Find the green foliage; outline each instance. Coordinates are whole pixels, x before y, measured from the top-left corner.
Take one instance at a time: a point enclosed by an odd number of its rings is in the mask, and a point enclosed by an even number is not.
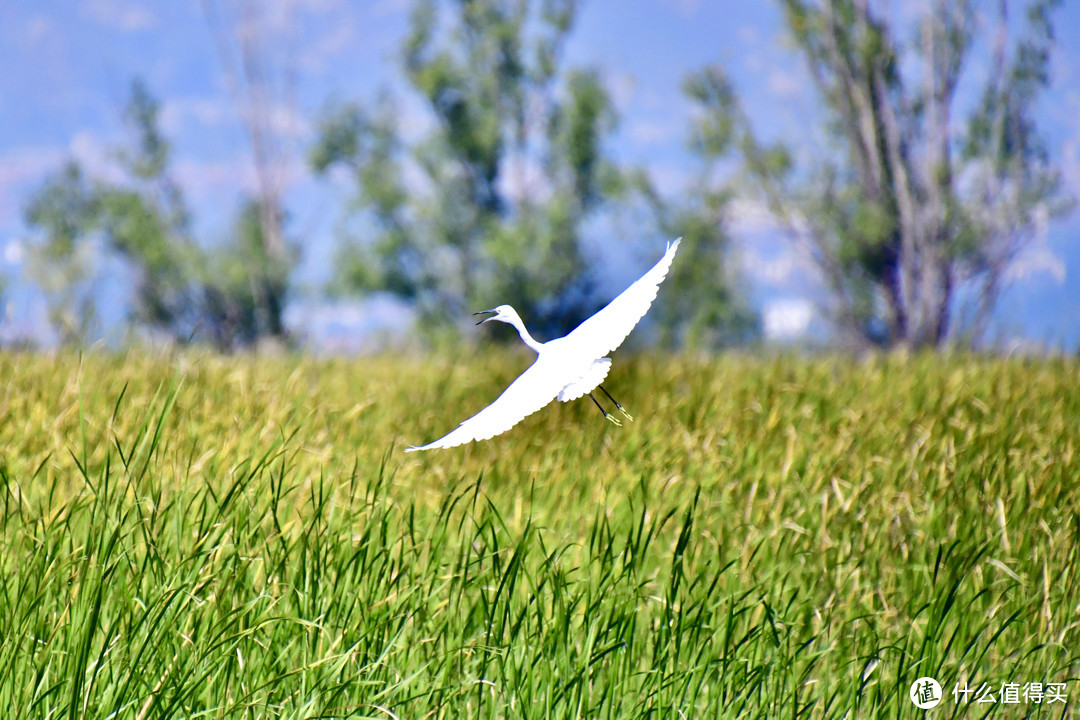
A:
[[[1009,186],[1015,197],[1004,198],[1007,202],[1017,205],[1025,211],[1022,222],[1032,224],[1031,214],[1047,207],[1051,214],[1059,214],[1073,208],[1074,199],[1065,194],[1059,169],[1037,128],[1033,114],[1038,97],[1050,83],[1050,65],[1055,36],[1051,15],[1061,0],[1038,0],[1027,7],[1028,32],[1017,41],[1009,67],[999,83],[985,86],[978,109],[971,116],[959,154],[967,160],[985,161],[989,166],[989,174],[995,183]],[[957,243],[957,252],[977,263],[982,261],[980,248],[962,238]],[[972,233],[986,233],[985,223],[969,216]]]
[[[136,136],[133,150],[121,150],[119,154],[124,159],[124,164],[134,176],[143,180],[152,181],[160,180],[166,176],[171,150],[169,142],[160,132],[158,125],[159,104],[146,85],[141,79],[135,79],[132,84],[130,97],[124,113],[125,121]]]
[[[369,117],[356,105],[346,105],[324,118],[321,125],[319,142],[313,147],[310,160],[316,172],[323,173],[336,163],[344,164],[356,179],[359,194],[356,206],[371,210],[381,231],[373,248],[365,248],[356,243],[343,243],[339,248],[333,285],[336,293],[387,291],[412,302],[419,294],[432,290],[432,279],[425,276],[417,256],[417,247],[410,233],[411,225],[406,192],[399,158],[402,148],[396,133],[398,110],[392,98],[383,95],[373,116]]]
[[[99,279],[98,255],[121,258],[135,275],[131,323],[182,344],[194,338],[209,337],[220,350],[251,344],[263,335],[282,336],[281,318],[293,256],[281,260],[271,257],[266,250],[257,202],[248,202],[241,208],[234,232],[225,243],[206,252],[190,236],[190,216],[181,190],[169,175],[170,145],[158,128],[159,104],[142,81],[135,79],[124,115],[130,141],[113,152],[124,179],[119,183],[90,179],[76,161],[69,161],[61,171],[47,180],[25,209],[26,224],[37,231],[32,260],[34,279],[46,291],[51,319],[65,344],[82,344],[96,328],[92,285]]]
[[[96,258],[90,243],[97,228],[99,215],[99,197],[77,163],[69,161],[56,173],[49,177],[30,199],[24,209],[24,220],[27,226],[40,232],[31,239],[29,255],[29,272],[45,295],[50,321],[64,343],[82,342],[97,320],[92,295],[92,281],[96,267]]]
[[[735,137],[735,125],[733,113],[736,101],[735,92],[727,76],[716,67],[710,67],[697,74],[689,75],[684,82],[683,91],[705,111],[695,122],[691,143],[692,149],[700,155],[707,158],[713,158],[727,154]]]
[[[939,712],[950,717],[1061,717],[1076,700],[1079,660],[1075,609],[1080,602],[1080,488],[1076,481],[1079,368],[1074,360],[990,360],[959,356],[873,357],[858,363],[835,359],[645,356],[620,361],[608,384],[639,419],[620,430],[607,425],[588,402],[554,405],[491,441],[433,455],[403,455],[400,445],[434,436],[493,397],[523,366],[518,354],[486,352],[459,362],[392,357],[326,361],[181,355],[175,357],[0,354],[9,422],[0,424],[0,482],[0,702],[16,717],[533,717],[902,718],[918,716],[907,696],[914,678],[935,676],[947,692]],[[1069,705],[952,705],[953,685],[1066,681]]]
[[[163,208],[138,191],[119,188],[99,188],[102,230],[110,246],[136,267],[138,274],[132,318],[136,323],[174,333],[182,331],[186,314],[191,312],[192,298],[192,282],[191,263],[194,250],[182,233],[186,232],[186,227],[171,226]]]
[[[436,126],[425,138],[409,143],[402,137],[399,104],[385,95],[371,110],[347,104],[325,114],[310,160],[317,173],[340,167],[346,169],[357,187],[356,210],[368,211],[378,233],[371,242],[344,241],[338,258],[335,291],[388,292],[413,303],[429,337],[474,310],[509,302],[519,309],[537,335],[544,339],[569,331],[599,307],[591,291],[595,284],[581,250],[582,234],[590,221],[618,208],[632,188],[631,173],[613,164],[604,145],[616,128],[616,114],[601,75],[596,70],[566,67],[561,48],[574,23],[577,7],[575,2],[503,2],[491,0],[444,4],[431,0],[414,3],[404,50],[406,76]],[[719,273],[700,281],[722,283],[726,279]]]
[[[42,249],[48,257],[60,258],[72,253],[77,242],[89,232],[96,220],[98,201],[78,164],[72,161],[67,163],[32,197],[25,210],[25,220],[28,225],[39,227],[46,233],[47,241]]]
[[[142,82],[135,80],[125,116],[134,139],[131,146],[115,153],[128,180],[125,184],[113,184],[87,178],[79,164],[70,160],[61,172],[47,180],[25,210],[27,225],[39,231],[34,257],[35,280],[48,291],[51,321],[60,331],[63,343],[82,342],[94,322],[93,293],[80,288],[94,278],[98,270],[95,257],[104,249],[126,260],[136,276],[132,315],[133,323],[183,339],[192,329],[193,262],[195,250],[187,236],[188,213],[180,190],[167,175],[170,146],[157,130],[158,105]],[[82,303],[83,309],[77,313],[72,310],[73,303]]]
[[[681,198],[673,201],[660,195],[645,172],[633,176],[632,187],[645,201],[662,233],[669,237],[683,237],[683,246],[667,281],[677,292],[661,293],[651,314],[659,330],[660,347],[714,348],[749,344],[760,336],[759,317],[747,306],[746,295],[731,267],[728,250],[730,241],[725,229],[733,191],[730,184],[717,182],[717,163],[730,152],[736,138],[731,113],[735,99],[731,85],[721,72],[710,70],[686,79],[683,90],[707,110],[693,124],[689,141],[690,149],[701,159],[700,172]]]
[[[562,201],[578,203],[584,208],[590,208],[601,202],[605,194],[605,170],[612,174],[614,169],[606,165],[601,151],[603,138],[615,129],[614,111],[601,80],[596,73],[577,70],[570,73],[567,81],[569,101],[553,118],[554,147],[550,160],[559,176],[568,176],[572,181],[559,184],[570,191]]]
[[[886,5],[848,0],[826,3],[782,0],[786,24],[814,82],[834,145],[827,154],[808,149],[809,162],[797,168],[787,147],[762,143],[734,103],[716,103],[711,99],[727,84],[720,69],[707,69],[690,80],[686,91],[707,112],[699,133],[702,143],[734,132],[749,175],[775,215],[817,263],[833,296],[836,325],[849,338],[877,344],[940,345],[964,331],[979,338],[1014,256],[1036,236],[1040,217],[1065,211],[1071,204],[1032,116],[1039,94],[1047,87],[1054,31],[1051,15],[1060,0],[1037,0],[1027,5],[1028,25],[1018,33],[1008,20],[1009,2],[979,20],[979,11],[971,2],[935,3],[911,23],[914,42],[905,44]],[[990,50],[980,59],[989,71],[979,87],[959,88],[975,79],[961,70],[986,48]],[[979,23],[994,23],[995,42],[982,45],[974,42]],[[961,306],[956,291],[965,285],[978,300],[974,309]],[[981,96],[981,103],[965,117],[958,96]]]
[[[87,178],[79,165],[70,160],[59,174],[47,180],[26,208],[26,223],[43,235],[35,249],[35,276],[50,296],[50,315],[64,342],[83,341],[94,314],[91,293],[77,290],[97,273],[93,247],[95,242],[124,258],[137,276],[132,313],[133,323],[182,337],[191,331],[192,277],[193,248],[187,237],[188,213],[180,190],[168,176],[169,145],[157,130],[158,106],[143,83],[135,80],[125,118],[134,137],[132,148],[119,149],[117,156],[129,182],[121,186]],[[76,316],[70,309],[78,294],[86,309]]]
[[[745,295],[739,293],[738,279],[730,270],[727,252],[730,240],[724,230],[727,210],[731,198],[729,190],[709,187],[710,165],[706,163],[706,168],[694,191],[681,202],[673,203],[661,198],[646,177],[638,177],[637,187],[645,197],[660,227],[668,236],[684,238],[678,258],[673,264],[666,284],[677,291],[660,293],[655,306],[650,312],[659,331],[659,346],[668,349],[682,347],[705,349],[750,344],[760,336],[759,317],[747,306]]]
[[[287,296],[290,259],[280,263],[269,255],[263,235],[265,226],[260,217],[261,208],[257,200],[249,199],[242,206],[227,242],[205,253],[198,274],[201,280],[201,303],[207,332],[217,348],[228,350],[252,345],[262,337],[281,337],[283,333],[280,323],[284,308],[280,304]]]

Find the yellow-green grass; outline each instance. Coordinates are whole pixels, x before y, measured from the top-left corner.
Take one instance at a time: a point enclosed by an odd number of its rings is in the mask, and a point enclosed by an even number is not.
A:
[[[529,361],[516,352],[418,359],[224,358],[201,354],[103,356],[0,354],[0,513],[0,714],[11,717],[220,718],[289,717],[890,718],[923,716],[907,698],[912,680],[932,675],[946,690],[939,717],[1063,717],[1080,706],[1080,366],[1074,361],[991,360],[970,357],[798,358],[620,356],[606,385],[637,419],[616,429],[587,400],[548,407],[497,439],[459,449],[405,455],[401,448],[439,437],[494,398]],[[1008,683],[1065,683],[1069,704],[1003,704],[998,687]],[[955,703],[952,688],[993,686],[996,704]]]

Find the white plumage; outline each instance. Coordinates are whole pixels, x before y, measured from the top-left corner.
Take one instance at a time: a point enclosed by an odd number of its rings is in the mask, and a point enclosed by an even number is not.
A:
[[[646,313],[655,299],[660,285],[667,275],[682,238],[668,244],[664,255],[658,263],[606,306],[564,337],[541,344],[532,338],[515,310],[507,304],[485,312],[495,314],[483,321],[495,320],[513,325],[525,343],[538,354],[537,360],[492,403],[445,436],[427,445],[406,448],[411,451],[453,447],[477,440],[485,440],[502,433],[557,398],[565,402],[590,394],[607,376],[612,360],[604,356],[618,347]],[[607,418],[618,424],[615,418],[601,408]],[[625,416],[631,416],[616,403]]]

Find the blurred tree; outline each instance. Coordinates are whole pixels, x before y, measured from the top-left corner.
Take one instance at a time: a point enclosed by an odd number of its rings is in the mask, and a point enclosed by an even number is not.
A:
[[[653,313],[660,331],[660,344],[665,347],[712,348],[746,344],[757,340],[761,334],[758,314],[748,305],[746,293],[740,291],[739,280],[730,257],[730,238],[726,230],[733,192],[729,182],[720,182],[718,165],[731,152],[734,135],[731,125],[723,114],[704,114],[694,122],[690,138],[690,149],[700,160],[699,172],[677,199],[662,197],[644,172],[637,175],[636,189],[642,194],[659,227],[666,236],[683,237],[682,260],[672,265],[670,282],[679,291],[661,294]],[[729,86],[707,82],[708,78],[690,77],[685,84],[685,91],[697,102],[706,106],[727,106],[735,100]]]
[[[207,252],[191,239],[189,214],[181,190],[169,175],[170,145],[158,128],[159,105],[143,83],[135,79],[124,117],[130,140],[112,153],[123,179],[119,183],[89,179],[74,160],[46,182],[26,207],[26,223],[36,232],[29,264],[36,282],[46,293],[50,318],[65,343],[82,343],[96,330],[95,291],[102,258],[120,257],[136,276],[130,317],[134,326],[181,343],[205,335],[222,351],[250,345],[265,336],[280,337],[281,300],[286,297],[288,270],[267,256],[259,202],[247,201],[242,208],[233,233],[225,243]]]
[[[541,339],[563,335],[609,300],[597,296],[595,278],[582,252],[582,237],[588,224],[605,213],[617,215],[642,188],[663,234],[687,238],[674,272],[679,278],[681,303],[661,301],[657,308],[664,343],[714,345],[752,334],[754,319],[736,299],[725,261],[727,245],[719,199],[702,197],[676,205],[659,196],[644,172],[617,166],[604,149],[618,124],[615,109],[598,71],[567,67],[562,52],[579,8],[575,0],[455,0],[447,8],[436,0],[417,0],[404,50],[406,76],[434,123],[426,133],[406,133],[399,102],[384,94],[370,111],[348,104],[325,115],[310,160],[318,173],[344,168],[358,189],[355,209],[369,211],[377,230],[374,243],[344,241],[339,248],[334,289],[340,292],[388,292],[415,305],[421,329],[429,338],[457,325],[468,312],[507,302],[518,308]],[[413,119],[413,128],[427,124]]]
[[[691,96],[700,104],[713,131],[734,133],[745,167],[775,216],[816,262],[832,296],[837,327],[854,342],[912,347],[935,346],[964,331],[975,341],[981,336],[1011,261],[1036,235],[1047,216],[1069,207],[1057,171],[1033,118],[1036,100],[1049,83],[1049,61],[1054,39],[1051,11],[1061,0],[1037,0],[1026,7],[1027,24],[1017,36],[1006,0],[997,3],[996,16],[979,11],[971,1],[934,0],[918,20],[913,42],[903,44],[894,33],[887,6],[860,0],[782,0],[787,26],[808,67],[826,113],[826,131],[841,150],[823,154],[808,147],[798,154],[783,145],[761,143],[735,104],[726,76],[718,68],[708,68],[691,80]],[[975,311],[964,317],[956,292],[965,283],[979,295]],[[964,72],[976,52],[986,47],[985,76]],[[977,41],[985,22],[992,23],[989,42]],[[805,167],[796,167],[795,156],[811,158]],[[720,92],[699,92],[711,86]]]
[[[75,344],[84,341],[95,327],[97,318],[93,287],[97,264],[93,242],[98,223],[98,198],[92,185],[76,162],[70,160],[58,172],[47,178],[42,187],[31,197],[24,210],[24,222],[33,231],[28,246],[28,273],[45,295],[48,316],[62,343]]]
[[[596,308],[589,303],[591,282],[580,248],[583,224],[622,190],[622,176],[604,152],[604,142],[616,125],[615,111],[597,72],[565,68],[561,50],[573,23],[577,4],[569,0],[472,0],[451,3],[453,18],[441,18],[438,1],[419,0],[414,7],[404,55],[407,78],[436,122],[424,138],[411,143],[404,139],[400,107],[385,95],[371,113],[349,104],[326,115],[310,160],[319,173],[337,165],[348,169],[358,189],[358,206],[371,211],[379,234],[373,244],[343,243],[337,263],[339,288],[354,291],[386,291],[414,303],[424,329],[446,327],[448,317],[458,320],[468,311],[513,302],[543,337],[565,332]]]
[[[195,265],[199,251],[190,238],[189,215],[181,190],[168,173],[171,147],[158,128],[159,104],[142,81],[137,79],[132,82],[131,95],[123,116],[129,135],[129,143],[114,152],[126,179],[123,184],[96,183],[95,190],[98,225],[108,246],[119,253],[135,271],[137,277],[131,315],[134,323],[183,342],[194,332],[197,321]]]
[[[237,338],[250,335],[267,336],[283,343],[289,340],[283,317],[290,285],[289,275],[301,257],[298,246],[290,241],[285,231],[284,197],[287,187],[292,148],[291,135],[295,133],[295,47],[293,34],[297,23],[294,12],[299,3],[288,2],[266,3],[256,0],[201,0],[204,15],[210,28],[241,125],[249,142],[256,183],[255,194],[245,205],[238,220],[238,246],[218,260],[222,262],[243,258],[249,271],[247,281],[252,285],[249,300],[254,302],[254,324],[250,330],[238,330]],[[233,299],[221,306],[238,307],[244,303],[234,294]],[[251,226],[253,220],[258,222],[258,229]],[[257,250],[251,246],[252,241],[260,246]],[[234,291],[241,286],[233,284]]]
[[[266,228],[262,215],[264,207],[257,199],[248,199],[241,208],[228,242],[205,253],[201,262],[199,275],[202,283],[202,306],[206,325],[211,338],[219,349],[228,350],[252,345],[267,337],[280,341],[285,331],[272,322],[280,323],[285,309],[277,303],[283,302],[288,293],[289,259],[283,267],[277,258],[271,257],[263,234]]]
[[[726,188],[709,186],[708,173],[702,173],[699,184],[682,199],[675,201],[660,196],[649,182],[642,182],[640,186],[660,228],[666,237],[683,237],[679,261],[672,265],[669,282],[676,289],[659,295],[651,314],[659,333],[659,346],[666,348],[714,349],[752,343],[760,338],[759,315],[749,306],[746,293],[730,259],[730,237],[725,229],[731,194]]]
[[[136,276],[131,315],[134,324],[182,341],[194,330],[193,263],[195,250],[188,236],[188,214],[179,188],[167,174],[170,146],[157,129],[158,105],[143,83],[136,79],[123,119],[131,135],[130,145],[113,152],[125,180],[121,185],[88,178],[78,163],[70,160],[59,173],[48,179],[26,207],[26,224],[41,232],[32,247],[31,270],[36,282],[46,293],[50,319],[64,343],[81,343],[95,330],[96,321],[93,287],[101,260],[113,251],[123,258]]]

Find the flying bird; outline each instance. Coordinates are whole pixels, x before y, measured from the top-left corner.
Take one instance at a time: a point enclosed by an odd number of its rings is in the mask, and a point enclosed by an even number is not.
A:
[[[538,354],[535,362],[492,403],[443,437],[426,445],[406,448],[406,452],[455,447],[472,441],[485,440],[505,432],[529,415],[541,409],[555,399],[566,402],[588,395],[607,419],[617,425],[622,423],[604,408],[591,392],[598,387],[628,420],[634,419],[601,385],[609,372],[611,361],[606,355],[620,345],[649,309],[657,294],[659,285],[665,279],[682,238],[667,244],[665,253],[658,263],[607,305],[564,337],[541,343],[533,338],[512,306],[502,305],[473,315],[490,315],[476,324],[495,320],[514,326],[524,343]]]

